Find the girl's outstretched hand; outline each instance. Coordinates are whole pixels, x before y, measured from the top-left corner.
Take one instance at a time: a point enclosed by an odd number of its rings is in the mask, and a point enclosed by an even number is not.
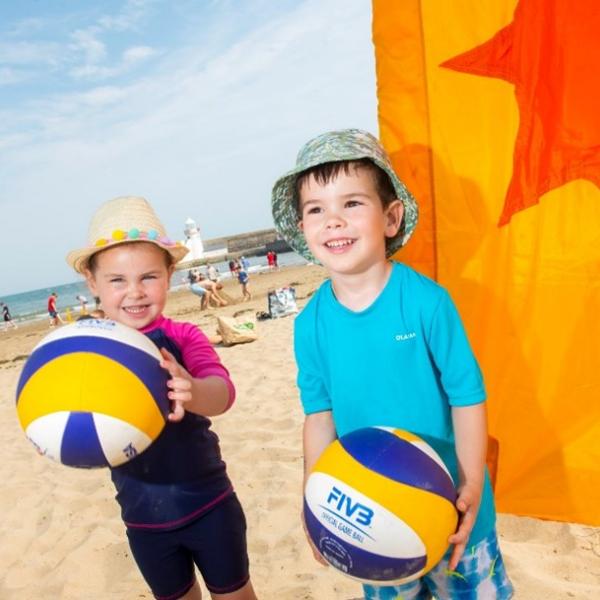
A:
[[[160,366],[168,371],[171,378],[166,382],[169,389],[168,397],[172,404],[172,410],[168,416],[168,421],[177,422],[182,420],[185,414],[185,403],[192,401],[192,376],[180,365],[172,354],[163,347],[160,351],[163,358],[160,362]]]

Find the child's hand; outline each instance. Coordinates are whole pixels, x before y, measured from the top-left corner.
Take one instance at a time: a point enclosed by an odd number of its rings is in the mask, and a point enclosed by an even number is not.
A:
[[[313,542],[309,534],[308,533],[305,520],[304,511],[301,511],[301,518],[303,529],[310,547],[313,553],[315,559],[321,564],[327,567],[330,565],[325,559],[319,552]]]
[[[467,542],[476,519],[479,507],[481,492],[480,486],[470,486],[466,484],[459,489],[456,505],[459,512],[459,525],[457,531],[448,538],[449,543],[454,544],[454,548],[451,555],[448,566],[449,570],[454,571],[456,568],[465,550]]]
[[[169,388],[168,397],[172,403],[172,411],[168,416],[169,421],[176,422],[181,421],[185,414],[185,403],[192,401],[192,377],[177,361],[173,355],[165,349],[161,347],[160,351],[163,357],[159,365],[170,373],[171,378],[166,382]]]

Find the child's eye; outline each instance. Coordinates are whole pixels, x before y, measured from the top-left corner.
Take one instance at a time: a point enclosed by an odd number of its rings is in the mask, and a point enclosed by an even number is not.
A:
[[[360,201],[356,200],[350,200],[345,203],[346,208],[347,207],[351,207],[360,206],[362,203]]]
[[[119,283],[123,282],[123,278],[117,277],[115,277],[110,279],[110,283]]]
[[[149,275],[145,275],[144,274],[143,279],[149,280],[148,279],[152,280],[157,278],[157,276],[153,274],[147,274]]]
[[[318,214],[323,211],[322,210],[320,207],[312,206],[314,207],[310,207],[306,212],[306,214]]]

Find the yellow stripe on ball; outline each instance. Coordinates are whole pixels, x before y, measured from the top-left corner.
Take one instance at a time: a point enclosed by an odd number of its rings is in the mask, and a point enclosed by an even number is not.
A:
[[[124,421],[144,432],[151,439],[156,439],[164,426],[165,420],[149,390],[131,371],[109,358],[100,355],[84,352],[75,352],[51,361],[39,368],[30,378],[22,390],[18,400],[17,411],[21,426],[25,430],[30,423],[41,416],[60,411],[81,411],[104,414]],[[73,377],[65,376],[65,373],[72,373]],[[100,373],[101,377],[92,375]]]
[[[390,432],[398,438],[410,442],[422,442],[422,438],[410,432],[404,430],[396,429],[392,429]]]

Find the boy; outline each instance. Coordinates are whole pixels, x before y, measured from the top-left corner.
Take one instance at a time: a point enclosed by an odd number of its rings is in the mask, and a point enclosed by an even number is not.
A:
[[[406,266],[387,259],[408,241],[417,222],[416,201],[396,175],[385,152],[373,135],[355,129],[325,133],[307,143],[298,155],[296,167],[277,181],[273,190],[273,216],[278,231],[296,251],[309,260],[320,262],[330,274],[295,322],[295,350],[298,367],[298,384],[305,414],[304,433],[305,480],[322,451],[337,437],[362,427],[384,425],[406,429],[426,439],[444,459],[458,485],[459,528],[448,540],[453,546],[435,568],[417,581],[395,587],[364,586],[365,599],[424,599],[511,598],[512,591],[497,544],[493,498],[485,461],[487,435],[483,381],[454,305],[444,288]]]
[[[57,309],[57,303],[56,305],[58,295],[56,292],[52,292],[48,298],[47,303],[47,308],[50,320],[50,327],[57,326],[59,323],[64,324],[64,322],[59,313]]]

